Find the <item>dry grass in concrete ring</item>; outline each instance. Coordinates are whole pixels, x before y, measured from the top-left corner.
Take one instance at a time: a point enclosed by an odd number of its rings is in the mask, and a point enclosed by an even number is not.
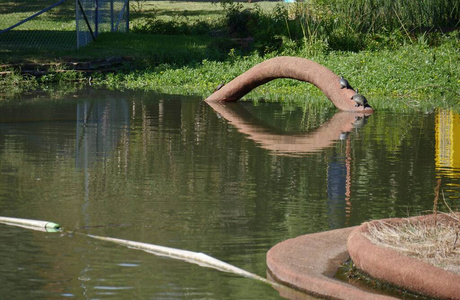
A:
[[[448,216],[447,221],[432,223],[434,222],[409,221],[409,220],[398,223],[376,222],[369,223],[367,238],[373,243],[379,246],[384,246],[390,248],[408,256],[416,258],[433,265],[455,273],[460,274],[460,214],[444,214]]]

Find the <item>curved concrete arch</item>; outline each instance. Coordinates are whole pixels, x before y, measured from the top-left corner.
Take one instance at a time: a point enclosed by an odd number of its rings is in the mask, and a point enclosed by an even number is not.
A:
[[[363,107],[355,107],[355,102],[351,99],[355,92],[349,88],[342,89],[339,80],[340,77],[327,68],[317,63],[307,59],[296,57],[281,56],[267,60],[253,67],[220,88],[207,98],[206,101],[236,101],[248,93],[255,88],[272,80],[280,78],[290,78],[311,83],[320,89],[333,103],[339,109],[345,111],[354,111],[372,113],[373,109],[369,106]]]

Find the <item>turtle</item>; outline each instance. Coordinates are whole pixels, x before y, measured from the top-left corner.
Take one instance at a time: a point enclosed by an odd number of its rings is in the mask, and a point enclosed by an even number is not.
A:
[[[369,106],[368,103],[367,99],[361,94],[360,95],[357,88],[355,91],[355,93],[351,98],[351,100],[355,101],[356,104],[355,107],[363,106],[363,108]]]
[[[225,84],[224,82],[220,83],[214,90],[214,92],[215,92],[221,89]]]
[[[339,80],[340,86],[341,84],[341,89],[345,88],[349,89],[347,88],[351,88],[351,86],[350,86],[348,81],[342,76],[340,76]]]

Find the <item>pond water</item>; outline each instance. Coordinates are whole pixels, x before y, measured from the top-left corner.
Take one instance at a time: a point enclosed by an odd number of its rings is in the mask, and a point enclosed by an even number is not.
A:
[[[118,92],[90,89],[60,97],[34,96],[0,104],[0,216],[53,221],[65,228],[60,233],[48,233],[0,224],[0,295],[5,298],[26,299],[134,299],[279,299],[279,293],[269,285],[236,275],[90,238],[88,234],[124,239],[205,253],[255,274],[266,277],[265,253],[278,242],[304,234],[357,225],[370,219],[413,216],[426,213],[433,209],[434,189],[439,177],[445,201],[454,208],[460,207],[460,112],[444,111],[404,114],[378,112],[368,117],[329,109],[262,103],[234,103],[210,106],[199,98],[136,92]]]

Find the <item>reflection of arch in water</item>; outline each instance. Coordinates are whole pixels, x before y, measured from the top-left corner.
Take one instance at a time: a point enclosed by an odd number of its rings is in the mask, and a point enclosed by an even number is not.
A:
[[[355,103],[351,98],[355,93],[352,89],[348,88],[342,89],[339,80],[340,77],[327,68],[317,63],[307,59],[295,57],[275,57],[259,64],[253,67],[228,83],[216,91],[205,100],[209,102],[216,101],[237,101],[256,87],[278,78],[290,78],[311,83],[320,89],[333,103],[339,109],[345,111],[356,111],[370,113],[374,110],[370,107],[355,107]]]
[[[351,184],[351,150],[350,141],[347,136],[354,129],[358,129],[365,125],[368,115],[361,113],[339,112],[318,128],[306,133],[292,135],[276,133],[262,125],[239,103],[211,102],[207,102],[219,115],[228,121],[242,133],[265,149],[284,155],[298,155],[302,153],[318,152],[332,146],[339,140],[345,140],[345,152],[343,157],[331,157],[328,167],[327,179],[328,183],[327,191],[328,197],[327,201],[330,224],[331,228],[339,228],[346,225],[351,213],[351,205],[350,200],[351,192],[350,188]]]
[[[331,146],[338,140],[342,139],[347,133],[352,131],[356,122],[359,122],[369,115],[362,113],[338,112],[330,119],[318,128],[306,133],[292,135],[275,133],[261,125],[254,118],[247,110],[238,103],[228,102],[213,101],[207,102],[217,113],[228,121],[233,125],[241,132],[245,134],[263,148],[274,152],[278,154],[289,154],[293,155],[297,154],[306,153],[317,152]]]

